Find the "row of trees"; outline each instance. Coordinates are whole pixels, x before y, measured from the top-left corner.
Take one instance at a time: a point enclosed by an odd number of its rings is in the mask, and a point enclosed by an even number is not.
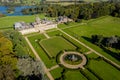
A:
[[[17,58],[16,59],[15,54],[12,50],[13,45],[11,41],[4,36],[3,37],[2,33],[0,33],[0,80],[14,80],[15,78],[15,74],[14,70],[16,70]]]
[[[92,35],[92,40],[91,38],[92,42],[92,43],[96,44],[96,45],[109,47],[117,49],[120,49],[120,37],[116,36],[108,37],[104,37],[101,35]]]
[[[4,34],[8,39],[12,41],[13,47],[13,51],[17,57],[27,57],[29,52],[29,50],[26,45],[26,43],[24,39],[21,34],[16,31],[10,30],[12,31],[5,31]],[[9,34],[9,35],[8,36],[8,34]]]
[[[92,35],[92,40],[91,38],[92,43],[96,44],[97,45],[102,48],[102,49],[110,55],[115,58],[119,61],[120,61],[120,51],[119,53],[120,49],[120,37],[116,36],[108,37],[104,37],[101,35]],[[116,50],[115,51],[115,49],[116,49]]]
[[[73,5],[63,6],[54,4],[50,5],[52,4],[43,4],[42,6],[42,4],[36,7],[31,8],[27,9],[23,9],[22,12],[25,14],[32,14],[45,13],[47,17],[48,16],[51,17],[66,16],[70,18],[71,18],[76,21],[80,19],[87,19],[96,18],[101,16],[110,15],[117,17],[120,17],[120,3],[118,2],[119,3],[107,2],[98,2],[94,3],[84,3]]]

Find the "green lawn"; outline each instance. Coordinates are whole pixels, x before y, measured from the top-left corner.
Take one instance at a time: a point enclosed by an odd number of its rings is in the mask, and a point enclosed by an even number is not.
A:
[[[120,30],[119,32],[120,26],[120,18],[115,18],[110,16],[106,16],[106,17],[95,19],[87,21],[87,24],[86,25],[82,25],[72,28],[74,27],[67,29],[65,30],[67,30],[74,33],[75,34],[79,35],[80,36],[84,36],[89,37],[94,34],[104,35],[105,36],[120,35]]]
[[[49,58],[46,54],[42,49],[38,43],[34,41],[37,39],[45,39],[45,36],[43,35],[38,34],[40,35],[36,35],[28,37],[28,38],[30,41],[32,45],[37,52],[40,57],[44,63],[48,68],[50,68],[55,65],[57,64],[55,60],[56,59],[49,59]]]
[[[50,57],[56,57],[56,56],[60,51],[65,50],[74,50],[77,48],[63,38],[61,37],[53,37],[51,38],[50,38],[46,40],[42,40],[40,43],[41,45],[46,51]]]
[[[78,51],[82,53],[84,53],[90,50],[88,50],[88,49],[81,45],[77,42],[68,36],[64,34],[57,30],[57,31],[52,32],[48,32],[47,34],[52,37],[58,35],[58,34],[62,34],[69,42],[80,48]]]
[[[51,37],[55,36],[59,34],[61,34],[61,32],[57,30],[52,32],[47,32],[47,34]]]
[[[88,58],[95,58],[100,57],[98,55],[94,53],[91,53],[86,55]]]
[[[77,39],[84,43],[98,52],[110,59],[118,64],[120,64],[120,61],[118,61],[114,58],[102,50],[102,49],[88,41],[87,42],[87,38],[90,38],[92,34],[93,35],[98,34],[98,35],[109,36],[117,35],[120,36],[120,30],[119,32],[120,26],[120,18],[117,18],[109,16],[104,16],[106,17],[100,17],[102,18],[93,19],[88,21],[84,21],[88,24],[84,25],[82,25],[75,27],[73,27],[68,29],[64,29],[64,31],[73,36],[76,38],[77,35]]]
[[[92,72],[98,75],[98,76],[104,80],[120,80],[119,76],[120,72],[119,70],[118,70],[114,67],[108,63],[103,60],[94,60],[96,59],[95,58],[100,57],[94,53],[90,53],[92,54],[88,54],[87,57],[87,58],[94,58],[94,59],[89,59],[91,60],[88,59],[88,62],[87,66],[90,70],[94,71]],[[86,69],[84,70],[82,71],[85,71],[87,74],[88,75],[90,74],[86,72],[87,71],[85,70],[90,71]]]
[[[31,15],[29,16],[8,16],[0,18],[0,30],[2,28],[6,28],[11,27],[12,28],[15,22],[23,21],[28,23],[29,22],[34,22],[36,17],[36,15]],[[41,18],[44,18],[45,17],[44,14],[37,15]]]
[[[58,24],[58,27],[62,29],[63,28],[68,28],[72,26],[75,26],[81,23],[71,22],[67,23],[69,24]]]
[[[120,71],[116,69],[116,68],[102,60],[99,61],[95,60],[90,60],[89,65],[88,65],[91,70],[93,71],[100,77],[104,80],[120,80],[120,75],[119,77]]]
[[[64,70],[63,69],[62,67],[59,67],[51,71],[50,72],[54,78],[55,79],[61,77],[62,74],[60,73]]]
[[[86,69],[84,69],[83,72],[86,77],[90,80],[99,80],[96,76]]]
[[[79,72],[81,71],[75,71],[77,70],[73,71],[68,71],[65,73],[65,77],[66,79],[64,80],[86,80],[88,79]]]

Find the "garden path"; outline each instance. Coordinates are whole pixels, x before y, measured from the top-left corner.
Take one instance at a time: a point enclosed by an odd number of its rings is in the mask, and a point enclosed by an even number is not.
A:
[[[49,71],[53,70],[59,67],[59,65],[56,65],[54,66],[47,70]]]
[[[30,42],[27,37],[24,37],[31,49],[38,60],[42,61],[38,54],[35,50]],[[43,68],[46,74],[50,80],[54,80],[53,76],[51,74],[48,70],[46,66],[45,67],[45,64]]]
[[[47,39],[51,37],[45,32],[43,33],[44,35]]]

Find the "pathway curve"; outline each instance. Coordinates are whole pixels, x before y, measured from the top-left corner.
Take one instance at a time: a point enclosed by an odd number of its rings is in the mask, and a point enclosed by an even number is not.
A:
[[[47,70],[49,71],[53,70],[59,67],[59,65],[56,65],[54,66]]]
[[[92,51],[87,51],[89,52],[83,53],[86,55],[92,53]]]
[[[27,37],[24,37],[31,49],[38,60],[42,61],[38,54],[35,50],[30,42]],[[46,74],[50,80],[54,80],[54,79],[51,74],[48,70],[46,66],[45,67],[45,64],[43,68]]]
[[[102,57],[108,61],[112,64],[119,68],[120,70],[120,65],[117,64],[111,60],[102,55],[96,51],[86,45],[82,42],[78,40],[72,36],[62,30],[58,28],[58,30],[65,34],[74,40],[88,49],[98,55]]]

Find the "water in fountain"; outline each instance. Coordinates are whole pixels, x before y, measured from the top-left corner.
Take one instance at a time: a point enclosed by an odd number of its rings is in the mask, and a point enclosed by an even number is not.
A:
[[[77,61],[78,58],[73,54],[71,58],[72,61]]]

